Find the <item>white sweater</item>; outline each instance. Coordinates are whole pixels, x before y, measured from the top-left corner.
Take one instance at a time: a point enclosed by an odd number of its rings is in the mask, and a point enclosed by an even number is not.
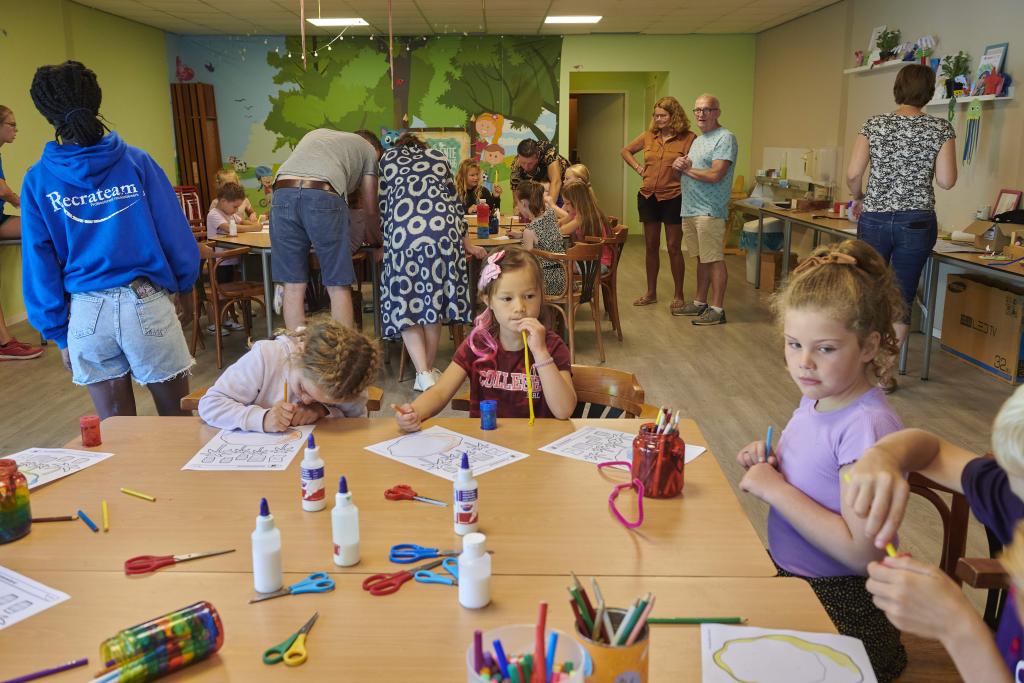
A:
[[[282,335],[273,340],[264,340],[256,342],[250,351],[226,369],[216,382],[199,401],[198,408],[199,416],[211,426],[226,429],[239,429],[263,433],[263,418],[274,404],[284,399],[284,385],[287,378],[289,356],[298,352],[297,343],[289,337]],[[328,417],[363,417],[367,415],[366,404],[368,394],[364,391],[356,402],[324,406],[329,410]]]

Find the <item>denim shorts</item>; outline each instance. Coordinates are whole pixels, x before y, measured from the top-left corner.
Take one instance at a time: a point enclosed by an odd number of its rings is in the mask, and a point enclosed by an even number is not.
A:
[[[344,198],[335,193],[317,189],[283,187],[274,191],[270,225],[272,252],[272,274],[275,281],[287,283],[306,283],[309,273],[309,253],[311,245],[315,250],[320,264],[324,286],[350,286],[355,280],[350,241],[350,224],[348,207]]]
[[[68,347],[75,385],[88,385],[121,377],[130,373],[135,381],[141,384],[160,383],[188,371],[194,363],[176,314],[172,297],[165,289],[139,300],[128,286],[71,295],[70,317],[68,331]]]
[[[920,275],[936,243],[938,231],[935,211],[894,211],[890,212],[862,212],[858,224],[857,237],[874,247],[886,262],[892,267],[905,303],[904,322],[909,322]]]

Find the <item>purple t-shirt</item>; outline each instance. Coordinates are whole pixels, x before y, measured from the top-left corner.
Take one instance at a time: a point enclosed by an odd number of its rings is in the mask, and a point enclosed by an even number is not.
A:
[[[786,481],[829,510],[840,514],[840,468],[857,461],[864,451],[885,435],[903,428],[901,422],[891,408],[881,390],[876,387],[866,392],[851,404],[839,410],[823,413],[815,409],[816,401],[803,398],[783,432],[776,449]],[[770,551],[774,560],[787,571],[803,577],[843,576],[866,573],[866,567],[855,569],[848,567],[804,539],[786,519],[773,508],[768,512],[767,531]]]
[[[1024,503],[1011,490],[1006,472],[991,458],[974,459],[965,467],[961,476],[961,487],[975,517],[990,530],[1004,546],[1009,545],[1013,538],[1013,532],[1017,522],[1024,518]],[[1019,668],[1024,670],[1024,659],[1021,655],[1021,645],[1024,633],[1016,608],[1013,589],[1005,604],[996,635],[996,644],[1016,682],[1022,680],[1017,672]]]

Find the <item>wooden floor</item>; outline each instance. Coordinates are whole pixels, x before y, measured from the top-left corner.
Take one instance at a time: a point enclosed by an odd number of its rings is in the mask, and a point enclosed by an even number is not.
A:
[[[668,311],[672,287],[666,256],[663,252],[658,304],[639,309],[630,302],[642,293],[644,280],[642,242],[634,236],[627,245],[620,273],[620,300],[625,341],[619,342],[604,323],[607,365],[635,373],[646,390],[648,403],[673,406],[698,422],[734,489],[742,473],[733,456],[745,443],[763,436],[769,423],[779,430],[786,424],[801,396],[784,368],[781,339],[768,313],[767,297],[745,282],[743,256],[727,256],[731,281],[726,299],[727,325],[694,328],[688,318],[673,318]],[[977,453],[988,450],[991,420],[1013,388],[935,349],[929,381],[923,382],[914,375],[920,369],[921,334],[911,337],[910,367],[891,400],[906,425],[928,429]],[[50,345],[40,360],[0,363],[0,382],[7,400],[0,426],[0,452],[8,453],[31,446],[57,447],[78,435],[77,417],[94,412],[86,390],[73,385],[54,346]],[[936,561],[939,545],[939,521],[929,505],[914,500],[901,534],[902,548],[917,557]],[[903,681],[960,681],[940,646],[908,638],[911,662]],[[412,398],[412,379],[397,382],[398,348],[392,348],[392,361],[375,383],[385,391],[384,404]],[[598,363],[593,327],[585,306],[577,330],[577,363]],[[207,349],[198,353],[191,386],[210,386],[218,375],[210,335]],[[735,490],[762,540],[764,536],[766,506]],[[973,519],[967,555],[987,555],[984,533]],[[226,338],[226,363],[232,362],[245,350],[243,334],[235,333]],[[156,414],[146,391],[137,387],[139,414]],[[444,368],[454,349],[444,340],[437,366]],[[693,293],[694,263],[688,258],[686,295]],[[36,338],[26,324],[13,328],[23,341]],[[980,606],[985,596],[970,590],[972,602]]]

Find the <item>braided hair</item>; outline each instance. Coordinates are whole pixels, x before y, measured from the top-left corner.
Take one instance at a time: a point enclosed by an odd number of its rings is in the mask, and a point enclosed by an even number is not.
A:
[[[42,66],[36,72],[31,85],[30,94],[37,109],[55,129],[55,139],[62,143],[72,143],[84,146],[93,146],[101,140],[108,128],[99,118],[99,109],[102,98],[102,92],[94,72],[78,61],[67,61],[63,64]]]

